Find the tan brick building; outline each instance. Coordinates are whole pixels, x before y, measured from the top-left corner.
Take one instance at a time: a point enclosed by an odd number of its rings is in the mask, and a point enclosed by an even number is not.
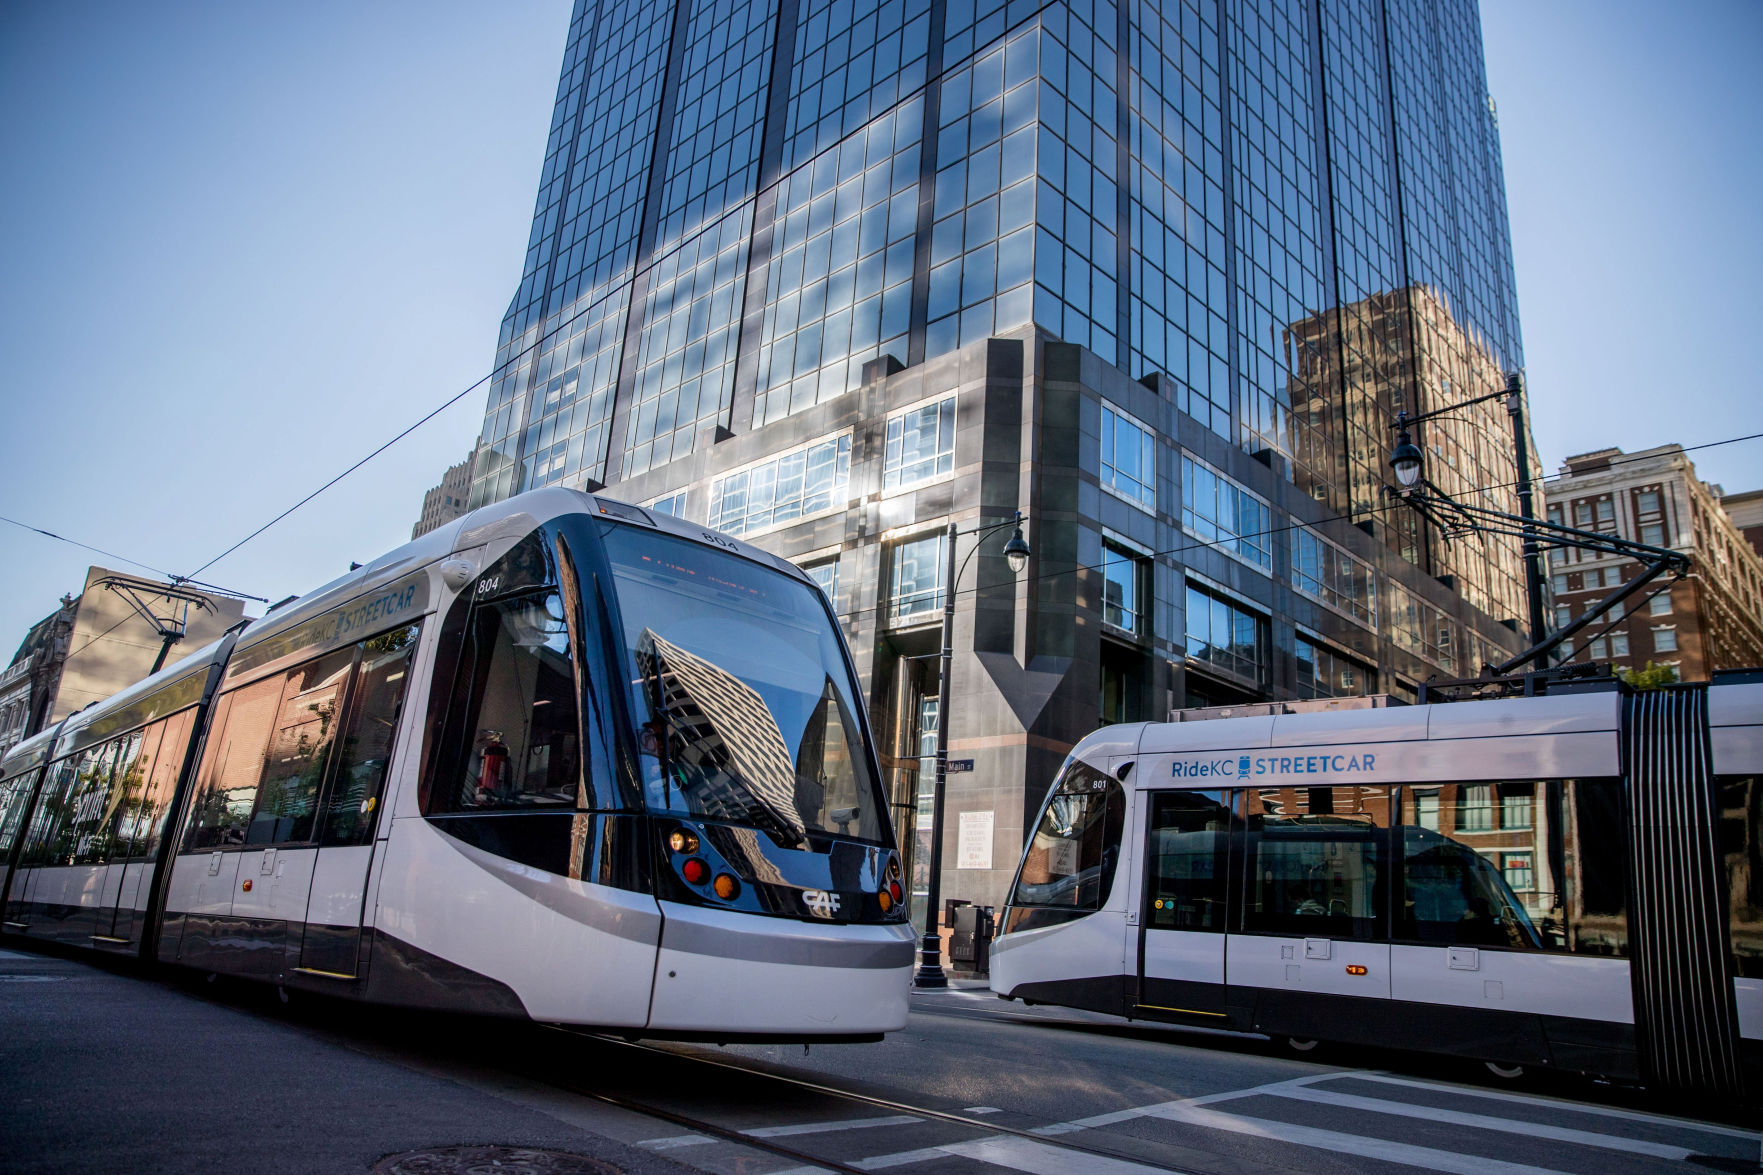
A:
[[[1614,447],[1570,457],[1545,487],[1549,520],[1682,552],[1691,559],[1691,575],[1655,595],[1650,586],[1639,600],[1624,601],[1629,615],[1602,636],[1575,639],[1573,661],[1604,661],[1619,669],[1640,669],[1650,662],[1674,667],[1680,680],[1706,680],[1714,670],[1763,666],[1763,559],[1725,508],[1721,487],[1701,481],[1681,446],[1671,443],[1629,455]],[[1640,570],[1638,563],[1581,551],[1554,552],[1549,566],[1557,626],[1582,614],[1589,606]],[[1602,620],[1586,631],[1588,636],[1605,627]]]

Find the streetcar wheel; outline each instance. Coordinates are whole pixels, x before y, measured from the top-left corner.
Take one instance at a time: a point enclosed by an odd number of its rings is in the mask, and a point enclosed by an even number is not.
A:
[[[1524,1077],[1527,1069],[1522,1065],[1506,1065],[1490,1061],[1484,1063],[1485,1067],[1492,1075],[1505,1081],[1515,1081]]]
[[[1314,1038],[1305,1038],[1289,1036],[1281,1038],[1288,1049],[1295,1052],[1306,1053],[1314,1051],[1319,1046],[1319,1041]]]

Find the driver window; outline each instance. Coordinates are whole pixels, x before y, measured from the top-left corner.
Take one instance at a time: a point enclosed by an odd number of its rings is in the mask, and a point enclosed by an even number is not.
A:
[[[455,759],[429,795],[428,814],[571,809],[588,806],[582,787],[575,664],[561,596],[554,590],[475,604],[453,692],[448,745],[459,748]]]

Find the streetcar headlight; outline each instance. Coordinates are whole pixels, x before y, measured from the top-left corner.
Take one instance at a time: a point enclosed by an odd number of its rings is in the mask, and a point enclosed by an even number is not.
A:
[[[694,857],[686,860],[681,867],[681,872],[685,880],[692,885],[703,885],[709,878],[710,873],[709,866],[702,859]]]
[[[717,897],[726,901],[732,900],[740,894],[740,882],[733,876],[727,873],[723,873],[716,876],[713,885],[713,889]]]
[[[698,838],[692,833],[682,828],[677,828],[669,834],[668,845],[671,851],[677,854],[686,854],[695,853],[699,846]]]

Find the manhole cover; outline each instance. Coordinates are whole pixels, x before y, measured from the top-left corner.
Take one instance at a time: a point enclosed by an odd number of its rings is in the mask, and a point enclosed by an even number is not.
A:
[[[372,1169],[375,1175],[624,1175],[621,1169],[604,1161],[567,1152],[507,1146],[454,1146],[404,1152],[381,1159]]]

